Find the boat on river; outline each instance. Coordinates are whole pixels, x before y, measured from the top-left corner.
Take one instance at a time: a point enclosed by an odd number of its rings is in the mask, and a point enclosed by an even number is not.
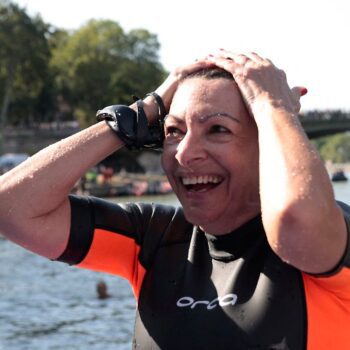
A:
[[[339,170],[337,171],[336,171],[332,174],[331,179],[334,182],[343,182],[348,181],[348,179],[343,170]]]

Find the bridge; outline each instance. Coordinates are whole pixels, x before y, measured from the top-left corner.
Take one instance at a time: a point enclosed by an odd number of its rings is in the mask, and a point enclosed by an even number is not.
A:
[[[73,122],[68,125],[60,125],[60,128],[56,125],[40,125],[36,127],[28,128],[13,127],[5,129],[3,135],[4,139],[3,146],[3,153],[33,153],[52,143],[69,136],[78,131],[79,131],[79,125]],[[312,111],[300,115],[300,120],[309,138],[313,139],[342,132],[350,131],[350,113],[346,113],[341,111]]]
[[[342,111],[322,111],[312,111],[307,113],[304,115],[300,115],[300,120],[309,138],[313,139],[334,134],[343,132],[350,131],[350,113],[346,113]]]

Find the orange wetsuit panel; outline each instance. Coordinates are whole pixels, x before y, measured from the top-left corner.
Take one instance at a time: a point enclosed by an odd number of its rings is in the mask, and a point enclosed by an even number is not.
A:
[[[140,263],[138,259],[140,248],[135,242],[135,240],[124,235],[101,229],[96,229],[94,235],[91,247],[88,253],[82,262],[76,266],[97,271],[106,272],[117,275],[128,279],[132,286],[135,296],[138,297],[142,282],[146,270]]]
[[[329,277],[316,277],[303,273],[304,284],[307,310],[308,325],[307,350],[345,350],[350,349],[350,269],[344,267],[340,272],[333,276]]]

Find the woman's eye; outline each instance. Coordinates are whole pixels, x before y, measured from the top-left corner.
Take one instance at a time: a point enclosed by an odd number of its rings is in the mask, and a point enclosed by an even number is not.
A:
[[[179,129],[175,127],[167,127],[166,130],[166,136],[175,137],[181,137],[182,133],[183,132]]]
[[[230,130],[225,127],[221,125],[213,125],[210,129],[210,133],[230,133]]]

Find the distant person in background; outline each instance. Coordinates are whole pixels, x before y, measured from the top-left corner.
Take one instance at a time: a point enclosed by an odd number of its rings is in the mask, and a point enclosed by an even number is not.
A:
[[[111,297],[111,296],[108,292],[108,288],[106,283],[103,281],[99,281],[96,287],[96,291],[99,299],[106,299]]]
[[[109,183],[111,181],[113,174],[113,168],[109,167],[101,166],[99,170],[100,174],[102,175],[103,183]]]
[[[156,91],[130,106],[113,105],[98,111],[99,123],[43,150],[0,179],[0,231],[13,241],[41,255],[81,267],[116,274],[129,280],[138,301],[133,349],[268,349],[291,350],[350,349],[350,297],[349,206],[335,201],[329,177],[319,156],[310,143],[299,122],[300,97],[307,92],[303,87],[289,88],[286,75],[269,60],[255,53],[239,54],[223,50],[215,54],[175,70]],[[182,208],[142,203],[118,204],[96,198],[68,195],[74,183],[90,168],[123,146],[133,149],[146,148],[163,148],[162,165],[173,189],[182,204]]]

